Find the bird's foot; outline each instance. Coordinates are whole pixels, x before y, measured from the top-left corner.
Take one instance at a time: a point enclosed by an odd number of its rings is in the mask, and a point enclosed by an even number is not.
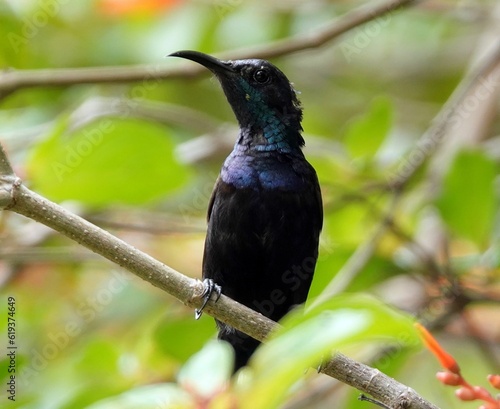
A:
[[[211,297],[215,291],[216,297],[215,302],[220,298],[221,294],[221,287],[215,283],[212,279],[204,279],[203,282],[204,289],[201,295],[203,298],[203,302],[200,308],[195,310],[195,319],[197,320],[201,317],[203,310],[207,304]]]

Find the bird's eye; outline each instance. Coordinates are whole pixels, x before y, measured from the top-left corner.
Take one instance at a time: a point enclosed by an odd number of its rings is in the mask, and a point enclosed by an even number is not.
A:
[[[269,82],[270,78],[268,71],[263,69],[260,69],[256,71],[253,76],[255,81],[262,84]]]

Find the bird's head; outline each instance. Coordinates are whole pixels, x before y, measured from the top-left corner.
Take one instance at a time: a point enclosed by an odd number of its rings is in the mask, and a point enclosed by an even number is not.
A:
[[[194,61],[204,66],[215,74],[219,81],[239,123],[241,128],[251,130],[253,135],[263,136],[265,144],[270,147],[286,147],[291,148],[304,146],[304,141],[300,133],[301,129],[302,110],[295,91],[286,76],[276,67],[268,61],[259,59],[231,60],[223,61],[209,55],[195,51],[180,51],[169,55]]]

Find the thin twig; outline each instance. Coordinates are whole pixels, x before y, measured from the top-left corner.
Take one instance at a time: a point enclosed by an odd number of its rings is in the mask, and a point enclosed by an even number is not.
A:
[[[85,101],[72,113],[70,128],[73,130],[103,117],[112,116],[124,116],[149,120],[172,125],[177,125],[189,130],[196,132],[209,132],[217,129],[223,124],[211,116],[203,112],[186,107],[168,103],[146,100],[137,101],[133,99],[129,99],[124,96],[118,97],[99,97],[91,97]]]
[[[150,65],[113,66],[62,69],[28,70],[9,70],[0,74],[0,99],[22,88],[41,86],[66,86],[75,84],[94,83],[109,83],[142,82],[146,84],[162,79],[181,78],[191,78],[207,72],[203,67],[192,64],[174,68],[158,64]],[[419,0],[390,0],[375,6],[363,6],[348,13],[339,19],[333,21],[318,31],[300,35],[270,43],[260,47],[240,49],[225,53],[219,56],[226,59],[263,58],[268,59],[322,46],[327,43],[354,28],[394,11],[413,4]]]
[[[308,34],[304,34],[271,43],[261,47],[246,48],[229,52],[222,55],[221,58],[233,59],[238,58],[256,58],[269,59],[298,52],[309,49],[320,47],[353,29],[387,14],[396,11],[414,4],[421,0],[391,0],[377,5],[368,4],[360,7],[349,12],[339,19],[333,21],[318,31]]]

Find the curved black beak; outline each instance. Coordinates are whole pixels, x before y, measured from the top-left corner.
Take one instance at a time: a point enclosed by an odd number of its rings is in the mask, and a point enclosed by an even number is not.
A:
[[[169,56],[178,57],[188,59],[198,63],[202,65],[211,71],[215,74],[220,74],[226,72],[234,72],[234,70],[228,62],[220,60],[212,56],[197,51],[185,50],[180,51],[167,55]]]

